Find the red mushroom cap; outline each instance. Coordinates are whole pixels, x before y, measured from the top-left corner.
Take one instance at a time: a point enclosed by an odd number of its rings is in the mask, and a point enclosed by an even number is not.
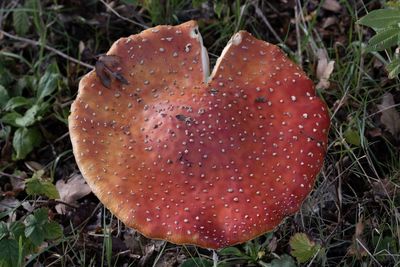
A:
[[[177,26],[159,26],[116,41],[107,54],[114,57],[108,71],[124,79],[111,79],[110,87],[106,88],[94,70],[81,79],[77,98],[72,106],[69,121],[70,133],[77,164],[91,188],[105,206],[127,225],[136,229],[148,237],[167,240],[179,244],[193,244],[208,248],[219,248],[247,241],[276,227],[286,216],[296,212],[312,188],[316,177],[322,165],[326,147],[329,119],[325,104],[316,96],[312,81],[274,45],[256,39],[244,30],[234,35],[220,57],[212,74],[208,78],[208,58],[194,20]]]

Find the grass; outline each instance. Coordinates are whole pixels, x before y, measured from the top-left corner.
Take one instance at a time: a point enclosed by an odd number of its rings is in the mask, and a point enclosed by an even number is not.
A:
[[[1,150],[0,171],[0,245],[16,248],[7,255],[0,252],[0,266],[17,266],[19,262],[40,263],[46,266],[164,266],[245,266],[400,266],[400,212],[399,208],[400,164],[400,138],[388,130],[390,126],[383,122],[379,107],[385,94],[392,94],[397,112],[400,101],[400,79],[387,79],[385,63],[394,51],[365,53],[365,45],[374,32],[354,23],[369,11],[393,3],[382,1],[339,1],[341,9],[334,12],[327,10],[322,1],[298,1],[294,4],[283,4],[279,1],[208,1],[168,0],[162,1],[142,0],[110,1],[15,0],[0,2],[0,146]],[[69,141],[67,122],[70,105],[75,97],[79,80],[95,64],[97,56],[105,52],[115,40],[158,24],[177,24],[192,18],[199,20],[201,32],[213,65],[233,32],[244,29],[261,39],[276,43],[318,83],[316,68],[319,62],[318,51],[324,50],[335,63],[328,88],[318,89],[318,93],[327,104],[331,117],[328,151],[324,166],[313,190],[298,213],[288,218],[272,232],[247,243],[214,252],[191,246],[180,246],[146,239],[134,230],[126,228],[106,210],[102,208],[93,194],[85,196],[64,214],[56,213],[55,183],[78,172]],[[62,234],[47,234],[48,229],[33,228],[36,234],[40,229],[39,244],[35,244],[32,235],[27,235],[27,217],[37,219],[35,213],[40,208],[45,208],[49,216],[44,222],[62,227]],[[306,248],[317,251],[301,264],[289,242],[296,233],[306,233],[308,239],[301,241]],[[43,187],[42,192],[16,183],[31,178],[41,170],[44,174],[34,181]],[[335,21],[330,27],[321,26],[328,18]],[[391,124],[400,124],[394,119]]]

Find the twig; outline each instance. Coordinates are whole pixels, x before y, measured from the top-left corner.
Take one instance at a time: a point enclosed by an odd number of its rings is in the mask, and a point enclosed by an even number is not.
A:
[[[295,14],[295,25],[297,44],[297,52],[298,62],[301,67],[302,65],[302,60],[301,43],[301,39],[299,25],[300,21],[299,16],[299,8],[301,8],[302,7],[298,7],[297,3],[294,8]]]
[[[19,179],[23,180],[24,179],[23,177],[11,174],[10,174],[0,171],[0,175],[2,176],[6,176],[6,177]]]
[[[69,56],[66,54],[50,46],[43,44],[40,42],[26,38],[13,35],[0,29],[0,34],[2,34],[7,37],[11,39],[17,40],[35,46],[42,46],[46,49],[64,58],[77,64],[81,65],[90,69],[94,69],[94,66]]]
[[[104,4],[109,10],[119,18],[123,20],[127,21],[143,28],[144,29],[148,29],[149,27],[143,24],[139,23],[135,21],[125,17],[121,15],[107,3],[103,0],[100,0],[100,2]]]
[[[257,15],[261,18],[264,23],[274,36],[279,42],[279,43],[283,43],[283,41],[277,33],[273,28],[267,19],[264,15],[262,11],[258,6],[256,3],[252,3],[252,4],[255,9]]]

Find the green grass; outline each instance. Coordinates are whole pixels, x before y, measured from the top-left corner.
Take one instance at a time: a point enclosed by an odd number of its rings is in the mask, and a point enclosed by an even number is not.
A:
[[[0,82],[0,202],[12,206],[0,209],[1,222],[9,226],[14,222],[25,224],[41,207],[48,210],[49,222],[63,227],[63,236],[39,236],[46,242],[41,245],[35,244],[31,236],[8,231],[6,237],[0,237],[0,246],[5,239],[18,249],[14,261],[3,261],[0,251],[1,266],[17,266],[18,262],[41,263],[47,266],[139,266],[155,266],[168,262],[175,266],[233,266],[237,263],[241,266],[368,266],[400,266],[400,137],[393,136],[382,122],[378,106],[386,93],[393,94],[397,111],[400,100],[400,78],[388,79],[384,66],[394,54],[394,48],[371,53],[365,51],[367,41],[375,32],[354,23],[373,8],[380,8],[379,1],[337,1],[343,6],[339,12],[328,12],[323,6],[323,1],[303,1],[301,6],[284,5],[277,1],[208,1],[165,0],[164,4],[150,0],[102,1],[17,0],[0,2]],[[272,232],[241,245],[215,252],[191,246],[178,246],[164,242],[148,240],[133,230],[127,228],[98,204],[98,200],[91,194],[78,201],[78,208],[63,215],[55,213],[54,183],[78,172],[69,141],[67,122],[70,106],[76,95],[79,80],[95,63],[98,55],[105,53],[115,40],[158,24],[178,24],[192,18],[198,19],[203,38],[213,65],[232,34],[239,30],[248,30],[260,39],[276,43],[317,82],[318,49],[324,49],[336,65],[329,79],[330,87],[317,92],[327,104],[331,117],[328,151],[324,166],[313,190],[298,213],[288,218]],[[307,233],[307,239],[302,242],[314,244],[318,251],[303,263],[298,262],[289,244],[295,233]],[[15,181],[33,178],[42,187],[41,192],[25,187],[16,191]],[[329,17],[336,18],[336,24],[325,29],[321,25]],[[382,7],[390,2],[380,1]],[[37,179],[38,171],[43,174]]]

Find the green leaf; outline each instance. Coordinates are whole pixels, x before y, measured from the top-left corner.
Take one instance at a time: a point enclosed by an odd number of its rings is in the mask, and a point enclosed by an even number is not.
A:
[[[30,195],[44,195],[51,199],[55,199],[60,198],[59,193],[56,187],[52,182],[50,179],[46,179],[42,177],[45,171],[41,170],[36,172],[35,173],[32,178],[26,180],[26,192]]]
[[[233,247],[229,247],[222,249],[219,253],[220,255],[229,256],[233,256],[240,257],[244,255],[243,252],[238,249],[239,248]]]
[[[18,113],[13,111],[13,112],[8,113],[1,117],[0,122],[11,125],[15,127],[19,127],[18,126],[16,123],[16,119],[21,118],[22,116],[22,115]]]
[[[18,35],[24,35],[28,32],[29,28],[29,20],[27,12],[21,9],[15,9],[13,12],[13,24],[14,28]]]
[[[211,267],[213,266],[213,262],[207,259],[203,258],[198,258],[198,257],[196,258],[191,258],[187,260],[180,265],[180,267]]]
[[[45,232],[45,239],[53,240],[62,237],[63,232],[61,227],[60,224],[57,223],[53,221],[47,223],[44,228]]]
[[[7,140],[11,132],[11,127],[9,126],[3,126],[0,130],[0,140]]]
[[[24,233],[25,229],[25,225],[22,222],[18,221],[14,221],[10,226],[10,231],[12,235],[15,240],[19,240],[20,236],[21,237],[24,239],[25,239],[25,235]]]
[[[348,128],[344,133],[344,137],[347,143],[357,146],[360,146],[361,142],[360,136],[358,131],[350,128]]]
[[[221,15],[223,10],[225,6],[225,3],[224,2],[216,1],[214,4],[214,11],[218,18],[221,18]]]
[[[2,110],[6,108],[4,107],[7,102],[8,102],[9,98],[8,92],[1,84],[0,87],[0,109]]]
[[[49,65],[45,73],[41,78],[39,82],[36,95],[37,101],[40,101],[47,96],[51,95],[57,88],[58,86],[58,81],[60,77],[57,66],[55,63],[51,63],[53,64]]]
[[[275,259],[271,261],[271,267],[298,267],[293,259],[293,258],[286,254],[282,254],[279,259]]]
[[[19,107],[28,106],[32,105],[33,102],[32,99],[29,99],[21,96],[17,96],[10,99],[9,99],[4,108],[7,111],[9,111]]]
[[[192,6],[196,8],[197,8],[201,7],[202,4],[207,2],[207,0],[192,0]]]
[[[126,4],[139,5],[139,0],[121,0]]]
[[[15,119],[15,122],[18,126],[23,127],[28,127],[32,125],[36,122],[38,113],[40,108],[39,105],[33,105],[32,107],[28,109],[22,117],[18,118]]]
[[[41,141],[41,135],[39,130],[35,128],[27,128],[23,127],[25,128],[18,128],[14,134],[13,143],[13,147],[15,151],[15,154],[14,159],[17,160],[24,159],[34,148],[35,147],[39,145]]]
[[[396,9],[379,9],[381,10],[376,10],[372,11],[358,21],[359,24],[367,26],[373,28],[374,30],[378,30],[383,29],[395,24],[400,23],[400,10]]]
[[[32,214],[28,215],[25,220],[25,226],[26,224],[25,232],[25,236],[31,240],[33,244],[37,246],[41,245],[45,238],[45,230],[44,228],[47,223],[48,225],[48,210],[44,208],[42,208],[37,210]]]
[[[393,60],[386,66],[387,72],[388,70],[388,75],[389,79],[392,79],[397,77],[400,73],[400,58],[397,58]]]
[[[291,255],[295,257],[299,263],[302,263],[306,262],[312,258],[313,258],[315,254],[319,252],[321,248],[321,245],[309,239],[309,237],[304,233],[296,233],[295,235],[291,237],[289,243],[291,247]]]
[[[8,228],[6,223],[2,221],[0,221],[0,240],[1,240],[7,236],[8,236],[9,232]]]
[[[366,46],[366,51],[368,52],[375,51],[379,51],[390,48],[398,43],[399,38],[400,34],[400,29],[397,25],[396,27],[391,27],[378,32],[377,34],[370,39],[367,48]]]
[[[0,266],[3,267],[17,267],[18,257],[19,246],[17,241],[13,239],[3,239],[1,240],[0,241]]]
[[[0,60],[0,84],[6,87],[10,85],[15,79],[14,78],[9,70],[9,68],[5,66],[4,61],[5,60]]]

